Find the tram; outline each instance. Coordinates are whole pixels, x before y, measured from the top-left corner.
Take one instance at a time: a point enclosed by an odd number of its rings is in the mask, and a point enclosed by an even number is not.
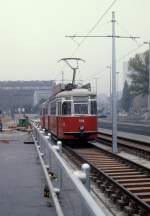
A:
[[[50,97],[46,102],[42,104],[41,117],[41,124],[42,128],[45,128],[49,132],[55,137],[60,140],[67,140],[80,139],[93,140],[96,138],[97,130],[97,112],[96,95],[87,89],[78,88],[70,90],[66,90],[58,93],[54,96]]]

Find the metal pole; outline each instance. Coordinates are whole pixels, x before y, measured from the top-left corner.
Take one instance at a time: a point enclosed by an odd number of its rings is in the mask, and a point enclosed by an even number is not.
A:
[[[112,12],[112,151],[113,153],[117,153],[118,149],[117,148],[117,120],[116,103],[116,61],[115,44],[115,21],[116,23],[115,18],[115,12]]]
[[[91,169],[89,164],[85,163],[81,166],[81,170],[85,173],[85,179],[86,177],[85,181],[85,185],[88,191],[90,191],[90,173]]]
[[[110,87],[109,85],[110,89],[110,98],[111,96],[111,66],[108,65],[107,68],[109,69],[110,77]]]
[[[111,96],[111,66],[109,67],[110,71],[110,98]]]
[[[148,112],[149,116],[148,116],[150,120],[150,42],[148,43],[149,45],[149,83],[148,96]]]
[[[118,96],[119,88],[118,84],[119,86],[119,72],[116,72],[117,76],[117,85],[116,90],[117,94],[116,92],[117,96],[117,102],[118,100]]]

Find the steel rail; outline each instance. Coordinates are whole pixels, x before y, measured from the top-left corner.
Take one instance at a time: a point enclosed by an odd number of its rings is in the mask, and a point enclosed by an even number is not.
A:
[[[150,175],[150,168],[146,167],[141,164],[139,164],[127,158],[125,158],[115,153],[112,153],[111,151],[104,149],[101,148],[96,145],[96,147],[93,143],[92,145],[96,148],[97,148],[98,151],[101,150],[105,152],[107,154],[108,154],[113,157],[117,159],[119,161],[123,161],[121,162],[128,164],[129,166],[129,164],[133,167],[134,165],[134,168],[138,169],[138,170],[143,172],[149,175]]]
[[[139,144],[143,144],[142,145],[150,147],[150,143],[149,142],[145,142],[141,140],[138,140],[134,138],[127,138],[123,136],[119,135],[118,136],[117,135],[118,139],[127,141],[132,142],[134,142],[135,144],[135,142]],[[108,137],[112,138],[112,134],[111,133],[103,132],[99,131],[98,134],[99,135],[110,136]]]
[[[126,138],[118,136],[117,141],[117,142],[120,147],[122,146],[128,149],[131,148],[129,149],[135,150],[139,152],[144,153],[148,155],[150,155],[150,143],[149,143],[143,141],[142,143],[142,141],[129,138]],[[111,146],[112,139],[112,135],[110,134],[105,133],[103,132],[99,132],[99,136],[98,136],[97,140],[100,141],[104,142],[110,145]],[[134,146],[137,144],[139,146]],[[124,143],[124,142],[128,142],[129,143]],[[147,148],[144,148],[145,147]]]

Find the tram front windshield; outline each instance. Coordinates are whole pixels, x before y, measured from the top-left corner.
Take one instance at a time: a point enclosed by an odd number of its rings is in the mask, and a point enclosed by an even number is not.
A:
[[[74,104],[74,110],[75,114],[88,114],[88,102],[87,104],[85,103],[78,103]]]
[[[86,96],[75,96],[74,98],[73,96],[74,106],[74,114],[88,114],[88,97]]]

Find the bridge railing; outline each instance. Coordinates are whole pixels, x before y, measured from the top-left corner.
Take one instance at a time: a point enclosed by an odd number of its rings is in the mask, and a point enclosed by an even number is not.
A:
[[[52,144],[50,140],[50,136],[45,136],[44,131],[40,129],[37,125],[33,124],[33,138],[35,145],[46,179],[56,211],[59,216],[64,216],[62,215],[69,216],[105,216],[103,209],[101,209],[92,197],[88,190],[85,187],[78,177],[75,175],[73,170],[68,166],[67,162],[63,159],[62,155],[61,148],[57,146]]]

